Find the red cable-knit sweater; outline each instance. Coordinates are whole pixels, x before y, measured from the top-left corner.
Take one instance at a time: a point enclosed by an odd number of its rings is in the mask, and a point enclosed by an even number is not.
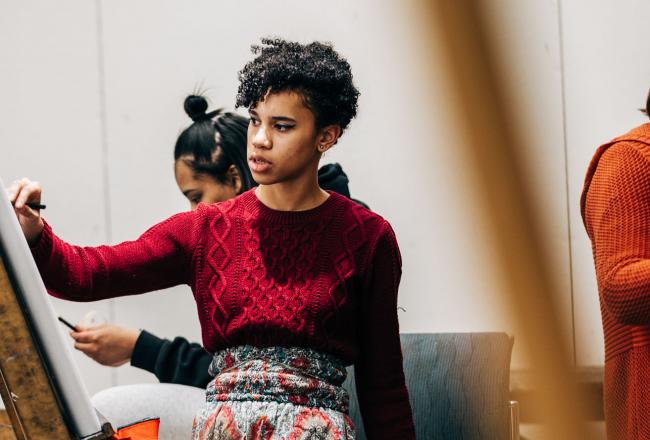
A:
[[[598,282],[605,339],[605,372],[604,385],[605,415],[609,440],[650,439],[650,124],[645,124],[600,147],[593,158],[588,170],[581,201],[583,219],[592,244]]]
[[[301,212],[283,212],[270,209],[257,199],[253,189],[234,199],[215,205],[200,205],[196,211],[178,214],[154,226],[136,240],[114,246],[82,247],[69,245],[55,236],[47,223],[32,252],[48,289],[54,296],[77,301],[89,301],[156,290],[180,284],[190,284],[197,304],[204,345],[210,352],[243,344],[262,346],[304,346],[330,353],[354,364],[358,396],[368,439],[415,439],[412,416],[403,373],[397,314],[397,294],[401,273],[400,253],[393,231],[384,219],[335,192],[319,207]]]

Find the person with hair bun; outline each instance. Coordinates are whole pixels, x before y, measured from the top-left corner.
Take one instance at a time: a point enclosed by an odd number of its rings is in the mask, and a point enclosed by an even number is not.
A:
[[[581,213],[592,247],[598,284],[605,343],[604,408],[607,436],[611,440],[629,440],[650,438],[650,300],[650,123],[644,123],[598,148],[588,168],[581,200]],[[646,100],[645,114],[650,116],[650,92]]]
[[[355,429],[348,415],[348,396],[342,385],[346,375],[346,365],[354,364],[357,390],[366,436],[374,440],[415,439],[413,419],[404,378],[397,312],[397,296],[401,273],[401,259],[395,235],[388,221],[339,194],[323,190],[318,183],[318,165],[323,153],[333,147],[356,114],[359,93],[353,83],[349,63],[328,44],[317,42],[304,44],[277,39],[263,39],[261,45],[253,46],[254,57],[240,72],[237,105],[248,108],[247,160],[257,186],[232,199],[211,205],[199,204],[195,211],[178,214],[152,227],[136,240],[112,246],[88,247],[71,246],[56,236],[48,223],[25,203],[41,201],[41,186],[25,180],[12,185],[8,193],[49,292],[64,299],[87,301],[156,290],[183,283],[190,284],[196,300],[205,348],[213,355],[205,403],[194,420],[193,439],[283,438],[288,439],[355,439]]]
[[[232,198],[256,185],[247,163],[246,152],[246,142],[248,119],[238,114],[216,110],[208,112],[208,102],[202,95],[188,95],[184,102],[184,110],[193,122],[180,133],[174,148],[174,174],[179,190],[189,200],[192,211],[201,203],[216,203]],[[189,385],[204,388],[210,380],[207,370],[211,358],[200,344],[191,343],[180,336],[171,341],[160,338],[146,331],[126,328],[113,324],[103,324],[87,327],[77,324],[77,330],[70,334],[76,340],[75,347],[102,365],[119,366],[131,361],[131,365],[153,372],[161,382]]]
[[[248,167],[245,147],[248,123],[248,119],[237,114],[218,110],[207,112],[208,104],[204,97],[190,94],[184,102],[184,110],[194,122],[179,135],[174,149],[175,177],[180,190],[190,201],[192,208],[196,207],[198,203],[207,201],[211,203],[228,200],[251,188],[256,185]]]

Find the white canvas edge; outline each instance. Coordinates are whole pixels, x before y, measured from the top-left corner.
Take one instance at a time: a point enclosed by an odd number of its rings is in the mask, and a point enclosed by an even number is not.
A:
[[[1,177],[0,180],[0,243],[10,261],[12,272],[23,294],[23,298],[48,361],[48,366],[58,385],[60,396],[69,411],[74,433],[82,438],[101,432],[101,423],[88,395],[85,385],[82,380],[77,366],[73,360],[71,349],[62,336],[56,314],[17,219],[13,208],[9,201]]]

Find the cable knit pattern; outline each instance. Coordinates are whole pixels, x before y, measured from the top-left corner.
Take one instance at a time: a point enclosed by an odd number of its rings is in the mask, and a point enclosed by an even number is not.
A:
[[[200,205],[196,211],[179,214],[153,227],[136,240],[112,246],[82,247],[69,245],[55,236],[48,224],[32,251],[50,294],[67,299],[89,301],[156,290],[183,283],[189,284],[194,294],[201,323],[204,346],[211,352],[239,345],[304,347],[330,354],[355,365],[358,393],[366,431],[370,439],[414,439],[411,410],[404,380],[397,314],[397,291],[401,274],[401,260],[393,230],[384,219],[335,192],[320,206],[307,211],[291,212],[276,211],[263,205],[251,190],[232,200],[214,205]]]
[[[589,167],[581,200],[582,216],[592,244],[598,282],[605,341],[605,376],[604,383],[605,415],[609,440],[650,439],[650,402],[647,391],[650,374],[650,124],[645,124],[600,147],[597,151]]]
[[[226,213],[231,210],[234,202],[227,202],[222,205],[222,210],[218,210],[211,221],[209,230],[213,241],[208,253],[207,261],[213,272],[208,284],[209,291],[214,302],[214,310],[211,314],[209,309],[205,309],[209,302],[204,303],[204,312],[211,317],[212,325],[220,338],[227,340],[226,334],[222,324],[228,321],[229,316],[224,303],[227,284],[225,270],[232,260],[232,256],[225,241],[227,240],[231,232],[232,224]],[[217,227],[222,223],[223,227]]]
[[[315,275],[313,270],[316,262],[317,253],[325,222],[322,218],[312,223],[286,226],[281,224],[264,223],[250,213],[246,213],[245,220],[247,227],[243,228],[245,259],[248,263],[243,268],[241,289],[244,295],[242,322],[252,326],[261,325],[265,322],[287,322],[300,333],[306,330],[305,309],[308,305],[305,295],[312,290],[311,282]]]

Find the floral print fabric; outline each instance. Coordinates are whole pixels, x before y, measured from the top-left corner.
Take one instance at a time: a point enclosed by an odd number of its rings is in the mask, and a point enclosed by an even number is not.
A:
[[[335,357],[305,348],[265,347],[241,346],[217,352],[210,366],[210,373],[215,377],[206,390],[206,405],[195,418],[192,438],[200,440],[354,440],[354,429],[348,415],[348,394],[341,386],[346,376],[345,364]]]

